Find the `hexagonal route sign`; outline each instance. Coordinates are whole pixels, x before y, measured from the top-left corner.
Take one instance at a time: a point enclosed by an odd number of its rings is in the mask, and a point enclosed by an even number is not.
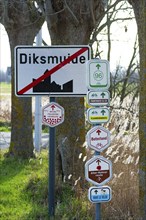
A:
[[[42,123],[47,125],[51,127],[54,127],[62,123],[63,123],[64,119],[64,108],[58,104],[54,102],[52,102],[48,104],[42,108]]]
[[[92,149],[96,151],[101,152],[105,149],[110,145],[110,132],[103,127],[101,126],[96,126],[94,127],[88,131],[87,136],[86,135],[87,139],[88,146]]]
[[[85,176],[87,180],[93,184],[98,185],[102,185],[106,183],[111,179],[112,175],[112,165],[111,161],[110,161],[105,158],[101,156],[94,156],[94,157],[90,159],[90,160],[86,162],[85,167]]]

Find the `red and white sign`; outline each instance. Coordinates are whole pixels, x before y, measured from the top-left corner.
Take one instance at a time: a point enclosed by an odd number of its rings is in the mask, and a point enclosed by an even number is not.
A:
[[[82,46],[53,46],[43,47],[21,46],[23,45],[15,47],[15,92],[17,96],[27,96],[40,95],[61,96],[85,96],[87,92],[86,81],[86,63],[90,58],[90,47],[82,45]]]
[[[47,125],[51,127],[54,127],[62,123],[63,123],[64,119],[64,108],[62,107],[58,104],[54,102],[52,102],[47,105],[43,107],[42,112],[42,123]]]
[[[110,132],[103,127],[101,126],[96,126],[94,127],[88,131],[87,136],[87,140],[88,146],[92,149],[96,151],[101,152],[105,149],[110,145]]]
[[[111,179],[112,175],[112,165],[111,161],[110,161],[105,158],[101,156],[94,156],[94,157],[90,159],[90,160],[86,162],[85,167],[85,176],[87,180],[88,181],[96,185],[102,185],[106,183]]]

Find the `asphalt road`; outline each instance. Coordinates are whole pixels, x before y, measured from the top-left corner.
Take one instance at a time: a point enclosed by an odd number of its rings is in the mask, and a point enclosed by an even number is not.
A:
[[[11,132],[0,132],[0,149],[5,149],[9,147],[10,142]],[[42,133],[41,140],[41,148],[45,148],[48,147],[49,143],[49,134],[45,133]]]

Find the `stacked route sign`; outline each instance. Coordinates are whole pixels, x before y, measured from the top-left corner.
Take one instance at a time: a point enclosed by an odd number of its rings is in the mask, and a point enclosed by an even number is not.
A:
[[[107,186],[102,185],[106,183],[112,178],[112,163],[108,160],[102,156],[100,156],[100,153],[107,148],[110,144],[110,132],[101,125],[108,122],[110,118],[109,104],[110,100],[110,95],[107,89],[109,88],[110,84],[110,73],[109,62],[105,60],[93,59],[87,62],[87,87],[89,90],[87,94],[87,100],[88,104],[92,107],[87,110],[87,119],[89,123],[94,125],[94,127],[88,131],[86,138],[88,146],[92,149],[96,151],[96,155],[88,161],[86,162],[85,167],[85,176],[88,182],[89,182],[97,186],[93,187],[90,187],[88,191],[88,197],[90,201],[94,203],[98,203],[107,202],[111,200],[111,188]]]
[[[95,108],[89,108],[87,112],[87,118],[89,122],[89,123],[94,124],[99,124],[108,122],[110,118],[110,113],[108,108],[106,107],[101,107],[103,108],[99,107],[97,108],[93,107]]]
[[[101,152],[105,149],[110,145],[110,132],[108,130],[101,126],[96,126],[94,127],[88,131],[87,136],[87,143],[90,148],[96,151]]]
[[[94,157],[90,159],[90,160],[86,162],[86,166],[85,175],[87,180],[92,183],[96,185],[102,185],[110,180],[112,175],[112,165],[110,161],[105,158],[101,156],[94,156]]]
[[[105,106],[109,105],[109,99],[110,95],[108,91],[103,91],[105,92],[101,91],[89,91],[87,94],[87,98],[89,105],[94,106]]]
[[[100,186],[98,187],[90,187],[88,192],[88,196],[89,200],[93,203],[96,203],[107,202],[111,200],[111,188],[107,186]]]

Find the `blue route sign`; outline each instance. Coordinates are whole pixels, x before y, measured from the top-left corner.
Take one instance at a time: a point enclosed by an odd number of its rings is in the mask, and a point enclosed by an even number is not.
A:
[[[111,188],[107,186],[102,186],[100,187],[90,187],[88,191],[88,196],[89,200],[93,203],[99,203],[108,202],[110,201],[112,197],[111,192]]]

